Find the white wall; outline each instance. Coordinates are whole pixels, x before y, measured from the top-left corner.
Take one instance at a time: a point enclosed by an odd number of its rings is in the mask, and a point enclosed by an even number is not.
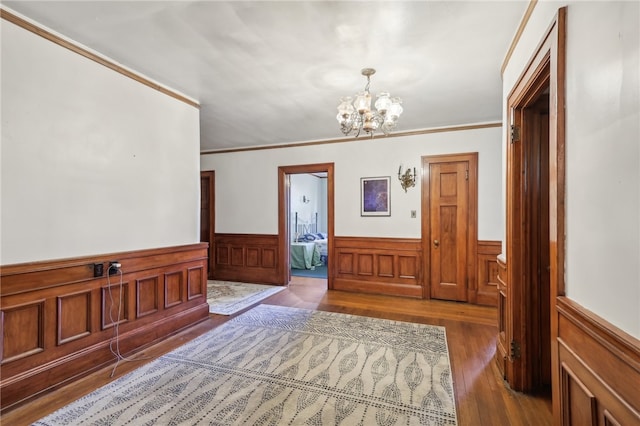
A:
[[[29,32],[5,20],[1,20],[2,73],[1,236],[0,264],[8,264],[185,244],[199,242],[199,116],[198,109],[163,94]]]
[[[640,71],[639,63],[640,41],[640,2],[587,2],[568,2],[567,21],[566,156],[566,295],[633,336],[640,338]],[[552,21],[557,9],[567,3],[539,2],[505,71],[503,93],[505,100]]]
[[[304,173],[302,174],[294,174],[290,176],[290,192],[291,238],[294,239],[297,231],[295,227],[295,213],[298,212],[298,225],[315,223],[317,213],[317,232],[326,232],[327,217],[326,200],[327,195],[326,188],[327,179]],[[307,202],[303,202],[303,197],[307,198]]]
[[[398,166],[415,167],[420,170],[421,156],[454,153],[479,152],[479,222],[478,237],[482,240],[502,240],[504,227],[501,221],[501,127],[491,128],[376,139],[363,139],[352,142],[252,151],[202,155],[201,170],[216,170],[216,233],[235,233],[277,234],[278,206],[277,170],[279,166],[333,162],[335,166],[335,236],[344,236],[421,238],[420,217],[421,192],[419,186],[403,191],[397,178]],[[391,176],[391,217],[360,217],[360,177]],[[410,218],[410,210],[417,210],[417,219]]]
[[[320,201],[319,209],[318,222],[318,232],[328,233],[328,207],[327,203],[328,199],[328,178],[323,178],[319,180],[319,192],[318,197]]]

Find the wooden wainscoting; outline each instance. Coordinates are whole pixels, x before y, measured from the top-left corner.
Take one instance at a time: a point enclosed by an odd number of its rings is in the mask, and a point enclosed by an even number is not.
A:
[[[469,289],[470,301],[472,303],[482,305],[497,306],[498,294],[498,269],[497,256],[501,253],[502,245],[501,241],[478,241],[477,248],[477,288],[473,289]]]
[[[281,285],[279,269],[278,249],[279,239],[277,235],[239,234],[215,234],[215,266],[213,274],[214,279],[219,280],[256,283],[274,284]]]
[[[208,305],[206,301],[207,243],[182,246],[4,266],[0,270],[1,287],[0,320],[2,327],[0,350],[2,377],[0,383],[1,411],[6,411],[47,391],[74,380],[115,361],[109,345],[118,329],[120,354],[127,355],[192,325],[208,318]],[[120,262],[122,274],[107,275],[110,261]],[[102,276],[94,277],[95,264],[103,268]]]
[[[567,297],[558,297],[556,305],[558,314],[558,356],[561,415],[562,425],[640,425],[640,341],[623,332]]]
[[[372,293],[423,298],[422,275],[422,252],[420,239],[380,238],[356,237],[334,237],[334,259],[329,259],[333,264],[335,275],[332,289],[366,293]]]
[[[501,255],[497,255],[496,262],[498,267],[497,286],[497,308],[498,334],[496,342],[496,353],[495,357],[498,368],[503,378],[506,378],[506,365],[509,353],[510,344],[507,341],[507,332],[506,327],[508,323],[507,316],[507,266],[505,258]]]

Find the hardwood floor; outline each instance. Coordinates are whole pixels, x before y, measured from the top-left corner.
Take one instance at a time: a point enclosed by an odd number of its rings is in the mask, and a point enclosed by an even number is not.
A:
[[[289,288],[266,299],[262,303],[344,313],[443,326],[446,330],[452,368],[459,426],[528,425],[535,426],[552,425],[550,395],[527,395],[511,391],[501,378],[493,362],[496,340],[496,312],[494,308],[451,302],[402,298],[331,291],[326,290],[326,280],[298,277],[293,277]],[[159,356],[228,320],[228,316],[211,315],[210,319],[176,335],[152,347],[147,348],[130,357],[139,361],[121,362],[112,378],[113,365],[19,407],[0,417],[0,423],[8,425],[28,425],[59,408]]]

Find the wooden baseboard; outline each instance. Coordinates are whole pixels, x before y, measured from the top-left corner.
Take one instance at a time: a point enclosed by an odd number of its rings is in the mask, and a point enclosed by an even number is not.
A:
[[[620,330],[567,297],[558,297],[556,304],[558,320],[558,350],[559,382],[561,420],[564,425],[625,425],[640,424],[640,341]]]
[[[121,354],[130,354],[209,317],[206,299],[207,243],[191,245],[22,264],[2,266],[0,277],[2,281],[0,309],[3,334],[0,347],[2,374],[0,382],[0,394],[3,412],[115,361],[109,345],[114,336],[117,325]],[[109,261],[117,260],[121,265],[122,274],[107,275]],[[95,265],[102,265],[103,272],[101,276],[94,277]]]

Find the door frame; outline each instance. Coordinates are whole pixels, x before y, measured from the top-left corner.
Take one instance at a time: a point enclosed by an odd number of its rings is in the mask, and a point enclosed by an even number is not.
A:
[[[309,164],[285,166],[278,167],[278,238],[279,258],[278,265],[279,269],[278,274],[283,285],[288,285],[290,278],[290,265],[289,242],[291,241],[290,230],[290,226],[288,226],[290,205],[289,206],[290,181],[288,177],[293,174],[303,174],[325,172],[327,173],[327,224],[328,244],[327,283],[328,289],[333,289],[334,237],[334,163],[318,163],[316,164]]]
[[[534,349],[527,345],[527,330],[534,330],[526,313],[531,309],[530,302],[536,300],[531,288],[522,288],[523,276],[526,269],[523,244],[527,226],[525,213],[526,209],[522,175],[523,168],[522,147],[526,142],[528,121],[524,109],[549,85],[549,236],[550,280],[551,364],[553,411],[557,420],[560,412],[560,375],[558,361],[558,322],[556,298],[565,294],[564,270],[565,250],[565,63],[566,6],[559,10],[548,31],[507,98],[506,147],[506,234],[507,294],[507,345],[510,339],[520,343],[520,357],[509,357],[506,370],[506,378],[511,388],[517,391],[531,391],[531,361]],[[511,143],[511,125],[521,128],[521,142]]]
[[[208,179],[209,183],[209,230],[208,241],[209,245],[208,252],[209,256],[208,263],[208,279],[213,279],[213,275],[215,267],[215,201],[215,170],[209,171],[201,171],[200,174],[201,180],[204,176]]]
[[[464,153],[422,156],[421,205],[421,234],[423,265],[423,299],[431,299],[431,243],[430,190],[430,176],[429,167],[431,163],[443,163],[467,161],[469,165],[468,212],[467,261],[467,300],[471,303],[476,303],[477,295],[476,273],[477,255],[478,197],[478,152]]]

